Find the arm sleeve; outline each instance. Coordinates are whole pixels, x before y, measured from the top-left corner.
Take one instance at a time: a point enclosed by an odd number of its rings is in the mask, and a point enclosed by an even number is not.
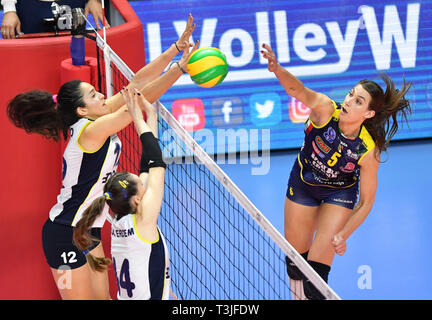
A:
[[[146,132],[140,135],[140,139],[142,144],[142,152],[140,164],[140,169],[139,173],[148,172],[150,168],[155,167],[161,167],[166,168],[166,164],[164,163],[161,150],[158,141],[158,139],[154,137],[153,133],[149,132]]]

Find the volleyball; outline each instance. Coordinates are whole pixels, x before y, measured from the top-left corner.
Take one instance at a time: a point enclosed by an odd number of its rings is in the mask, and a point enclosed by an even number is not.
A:
[[[211,47],[202,47],[194,52],[189,58],[187,68],[188,66],[188,72],[193,82],[202,87],[208,88],[216,86],[222,82],[228,73],[228,66],[225,55],[217,48]]]

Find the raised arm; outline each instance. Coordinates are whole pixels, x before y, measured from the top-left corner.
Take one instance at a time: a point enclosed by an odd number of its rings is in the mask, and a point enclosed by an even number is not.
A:
[[[85,150],[92,151],[98,149],[109,136],[120,131],[128,125],[132,120],[121,93],[119,93],[106,101],[107,108],[112,112],[101,117],[86,127],[79,140]],[[172,86],[182,73],[182,70],[187,70],[187,62],[190,55],[197,49],[199,42],[197,41],[191,50],[190,46],[185,49],[178,65],[174,65],[164,74],[148,84],[140,91],[142,95],[146,97],[146,103],[152,103],[155,101]],[[158,126],[154,117],[150,117],[148,122],[153,121],[154,126]],[[113,112],[113,105],[121,107]],[[132,92],[135,89],[129,89],[127,87],[123,89]],[[156,137],[157,135],[157,127],[154,131]],[[142,107],[146,104],[140,103]]]
[[[186,27],[180,38],[158,57],[142,68],[137,72],[127,87],[129,89],[133,89],[135,88],[142,91],[148,101],[152,103],[165,93],[175,82],[182,74],[181,70],[178,68],[172,68],[166,72],[164,76],[160,77],[162,73],[177,54],[182,51],[186,51],[189,57],[189,50],[192,46],[189,42],[190,37],[195,28],[192,15],[190,13],[189,15]],[[120,108],[124,103],[120,93],[117,93],[108,99],[108,104],[113,112]],[[187,69],[185,64],[183,70]]]
[[[268,69],[270,72],[274,72],[281,85],[290,96],[298,100],[311,109],[310,119],[317,125],[324,124],[332,114],[334,110],[333,104],[330,98],[324,94],[315,91],[308,88],[296,77],[279,64],[275,54],[270,46],[263,43],[261,52],[262,56],[268,60]]]
[[[138,216],[137,223],[143,227],[155,228],[157,224],[157,220],[160,211],[163,198],[165,169],[166,166],[162,158],[162,153],[156,137],[153,133],[152,129],[144,120],[140,105],[146,105],[145,109],[150,112],[154,111],[149,103],[140,92],[136,90],[132,93],[131,89],[122,93],[128,107],[128,110],[134,122],[135,127],[142,144],[142,150],[140,174],[140,180],[146,179],[147,186],[146,191],[139,205],[141,209],[136,211]]]
[[[191,13],[189,15],[186,27],[184,31],[177,41],[172,44],[169,48],[158,57],[145,66],[136,73],[130,84],[129,88],[136,88],[139,90],[162,74],[162,73],[175,56],[180,52],[187,49],[191,46],[189,42],[191,35],[195,28],[195,24],[193,22],[193,17]]]

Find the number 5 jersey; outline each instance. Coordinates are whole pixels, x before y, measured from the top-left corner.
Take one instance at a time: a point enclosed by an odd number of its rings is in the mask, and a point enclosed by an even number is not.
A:
[[[360,175],[360,163],[364,156],[374,148],[375,144],[367,129],[362,124],[359,135],[355,139],[351,139],[344,136],[339,128],[339,121],[340,105],[333,101],[334,111],[328,122],[321,126],[316,126],[309,118],[305,123],[305,137],[303,145],[298,155],[297,161],[300,166],[300,177],[302,181],[310,185],[317,186],[322,186],[334,188],[347,188],[357,183]]]

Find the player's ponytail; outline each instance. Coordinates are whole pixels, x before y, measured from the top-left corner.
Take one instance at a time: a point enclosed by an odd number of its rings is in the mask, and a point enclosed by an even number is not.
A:
[[[35,90],[19,94],[12,99],[7,106],[7,114],[12,123],[17,127],[23,129],[28,133],[38,133],[49,139],[52,139],[58,141],[62,132],[62,121],[59,114],[56,109],[56,104],[51,93],[47,91],[39,90]]]
[[[86,256],[87,261],[92,269],[96,271],[102,271],[106,270],[107,265],[111,264],[111,260],[105,257],[96,257],[88,252],[89,247],[92,245],[93,241],[100,241],[92,237],[89,232],[93,224],[96,219],[102,212],[105,205],[105,196],[101,196],[93,201],[93,202],[83,213],[81,219],[77,223],[74,229],[73,237],[73,241],[75,244]]]
[[[375,111],[375,116],[364,121],[364,124],[366,128],[372,136],[377,147],[376,150],[377,154],[383,151],[387,150],[390,141],[397,131],[399,127],[398,119],[398,115],[408,123],[407,115],[411,113],[410,101],[405,98],[405,96],[412,84],[404,81],[401,89],[397,89],[393,81],[388,75],[381,73],[380,76],[386,85],[386,92],[376,83],[373,81],[367,80],[363,80],[359,82],[366,91],[371,95],[372,99],[369,106],[370,109]]]
[[[28,133],[38,133],[49,139],[53,139],[55,141],[59,141],[62,134],[65,141],[68,136],[68,131],[70,126],[80,119],[75,110],[80,106],[84,106],[83,95],[81,89],[81,80],[74,80],[66,83],[61,87],[57,95],[44,90],[34,90],[18,94],[7,104],[7,114],[12,123],[17,127],[23,129]]]
[[[93,238],[89,232],[95,220],[103,211],[105,204],[107,204],[115,215],[117,220],[130,213],[133,213],[134,210],[131,204],[131,198],[137,194],[138,188],[137,183],[133,180],[128,172],[117,172],[104,184],[104,195],[95,199],[92,203],[83,213],[81,218],[77,223],[74,230],[73,240],[76,246],[86,254],[87,261],[93,270],[100,271],[105,270],[107,265],[111,263],[110,259],[104,257],[102,258],[96,257],[87,252],[93,241],[98,240]]]

